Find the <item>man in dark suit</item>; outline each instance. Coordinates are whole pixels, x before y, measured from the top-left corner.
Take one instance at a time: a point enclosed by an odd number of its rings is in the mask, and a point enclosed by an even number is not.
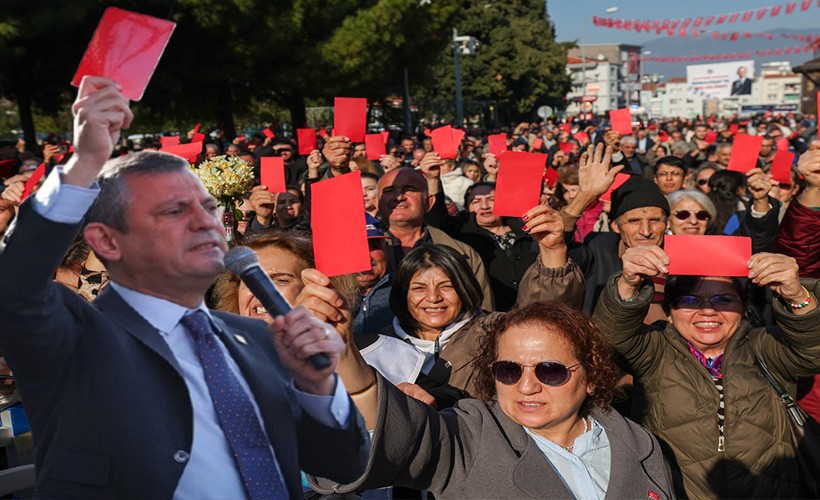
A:
[[[36,496],[138,498],[293,498],[302,495],[299,469],[353,479],[363,472],[370,441],[335,369],[346,348],[337,333],[301,307],[276,320],[269,330],[259,321],[207,310],[202,296],[223,267],[225,239],[216,203],[181,158],[158,152],[138,153],[107,162],[121,132],[133,119],[127,102],[111,79],[85,76],[75,102],[75,152],[68,164],[52,173],[36,196],[22,204],[15,228],[6,235],[0,265],[4,279],[0,289],[0,347],[12,367],[31,422],[36,448]],[[107,266],[112,284],[91,304],[52,280],[53,272],[85,216],[84,237]],[[332,364],[324,370],[314,369],[307,359],[318,351],[328,354]]]
[[[747,70],[745,66],[740,66],[737,70],[738,79],[732,83],[731,92],[731,96],[740,95],[751,95],[751,88],[752,84],[751,79],[747,78]]]

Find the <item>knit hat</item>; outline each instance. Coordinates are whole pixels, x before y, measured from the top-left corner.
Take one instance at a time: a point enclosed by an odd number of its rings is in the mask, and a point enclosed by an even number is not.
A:
[[[660,207],[668,218],[670,212],[670,208],[666,198],[656,184],[640,176],[633,176],[617,189],[612,192],[611,199],[611,206],[609,219],[613,221],[625,213],[636,208],[651,207]]]

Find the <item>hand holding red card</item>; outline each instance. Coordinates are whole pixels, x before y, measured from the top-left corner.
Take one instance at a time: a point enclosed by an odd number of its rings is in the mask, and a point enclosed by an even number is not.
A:
[[[359,171],[352,172],[319,182],[311,186],[312,207],[311,212],[311,221],[316,268],[328,276],[334,276],[372,269],[367,238],[364,207],[362,201],[361,175]]]
[[[366,155],[368,160],[377,161],[384,155],[386,155],[386,150],[385,143],[382,133],[376,134],[366,134],[365,139]]]
[[[747,263],[751,256],[751,238],[738,236],[698,235],[666,235],[664,242],[664,249],[670,260],[668,267],[670,275],[713,276],[744,277],[748,276],[748,270]]]
[[[611,130],[618,132],[621,136],[630,135],[633,133],[631,112],[628,108],[621,108],[623,109],[611,110],[610,109],[609,114],[611,125]]]
[[[794,162],[795,154],[789,151],[777,150],[772,163],[771,172],[771,178],[775,183],[791,184],[791,175],[792,167]]]
[[[311,128],[297,128],[298,149],[299,155],[305,156],[309,155],[312,151],[317,149],[317,144],[316,131]]]
[[[196,163],[197,158],[202,151],[203,146],[202,142],[194,142],[186,144],[182,144],[166,147],[162,147],[159,151],[165,152],[179,156],[185,159],[192,164]]]
[[[275,193],[287,191],[286,184],[284,166],[284,159],[280,156],[276,157],[262,157],[260,165],[260,184],[266,186],[267,191]]]
[[[509,216],[520,217],[533,207],[539,204],[544,171],[547,159],[547,155],[536,153],[512,152],[506,152],[499,159],[499,169],[496,184],[495,200],[493,214],[499,216]]]
[[[550,188],[555,188],[558,179],[560,175],[555,169],[550,166],[545,170],[544,179]]]
[[[746,134],[741,134],[736,136],[733,142],[728,168],[727,169],[744,173],[753,168],[757,167],[759,155],[763,139],[763,136],[753,136]]]
[[[334,136],[345,136],[349,138],[351,142],[364,142],[366,131],[367,99],[361,98],[336,97],[334,107]]]
[[[121,93],[127,98],[134,101],[140,100],[176,25],[172,22],[112,7],[108,7],[105,12],[95,32],[71,84],[77,87],[85,75],[108,77],[118,83],[122,88]]]
[[[24,185],[24,189],[20,199],[21,203],[31,194],[34,188],[40,180],[44,175],[46,166],[45,161],[39,165],[30,178],[26,181]]]
[[[500,157],[502,153],[508,150],[507,145],[507,136],[505,132],[501,134],[490,135],[487,137],[489,148],[489,152],[497,157]]]
[[[434,150],[437,152],[442,159],[456,159],[458,152],[458,147],[460,140],[456,140],[456,131],[449,125],[439,127],[431,131],[431,136]]]

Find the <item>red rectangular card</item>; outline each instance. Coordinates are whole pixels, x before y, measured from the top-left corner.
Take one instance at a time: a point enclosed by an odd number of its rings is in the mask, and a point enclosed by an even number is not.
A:
[[[194,133],[192,138],[190,142],[193,143],[199,143],[203,142],[206,136],[204,133],[200,133],[196,132],[198,133]]]
[[[612,192],[617,189],[627,181],[631,177],[629,174],[617,173],[612,185],[609,188],[599,199],[600,200],[606,202],[611,202]]]
[[[456,143],[454,136],[454,131],[450,125],[439,127],[431,131],[431,135],[434,151],[436,151],[442,159],[456,159],[458,152],[458,145],[460,141]]]
[[[572,127],[570,123],[562,123],[561,126],[562,130],[567,133],[571,133]]]
[[[715,143],[719,134],[715,131],[710,131],[706,133],[705,142],[706,142],[711,145]]]
[[[534,151],[539,150],[543,147],[543,141],[541,138],[537,138],[533,141],[532,148]]]
[[[509,216],[520,217],[539,203],[544,172],[547,160],[547,155],[538,153],[512,152],[506,152],[499,159],[499,169],[496,184],[495,200],[493,214],[499,216]]]
[[[668,267],[670,275],[715,276],[744,277],[748,276],[748,270],[747,263],[752,253],[751,238],[738,236],[708,235],[666,235],[664,241],[664,249],[670,260]],[[719,256],[719,258],[704,258],[704,256]]]
[[[5,179],[11,176],[16,173],[17,167],[17,159],[9,159],[0,161],[0,179]]]
[[[588,134],[585,132],[578,132],[572,136],[580,143],[582,143],[585,141],[589,142],[590,139]]]
[[[88,47],[72,80],[72,85],[78,86],[85,75],[108,77],[118,83],[122,88],[121,93],[130,100],[139,101],[142,97],[149,81],[164,51],[176,24],[169,21],[116,8],[110,7],[105,11]]]
[[[729,127],[729,130],[732,135],[736,135],[739,129],[739,125],[736,123],[731,123]]]
[[[796,154],[791,152],[782,150],[777,150],[772,163],[771,172],[772,181],[779,183],[791,184],[791,173],[794,160]]]
[[[194,128],[193,130],[194,134],[199,133],[201,128],[201,123],[197,123]]]
[[[159,151],[165,152],[179,156],[185,159],[193,165],[196,161],[198,156],[202,151],[203,145],[201,142],[195,143],[181,144],[167,147],[162,147]]]
[[[489,152],[497,157],[499,157],[503,152],[508,150],[507,145],[507,133],[501,133],[487,136],[488,146],[489,144]]]
[[[271,139],[275,138],[275,134],[269,129],[271,128],[266,128],[262,130],[262,131],[265,137]]]
[[[349,138],[351,142],[364,142],[366,132],[367,116],[367,98],[358,98],[336,97],[334,105],[334,136],[345,136]]]
[[[383,136],[382,137],[385,144],[386,144],[389,138],[390,134],[390,132],[388,131],[383,131],[379,133]]]
[[[274,157],[262,157],[260,164],[260,184],[267,186],[267,191],[276,193],[287,191],[286,186],[284,166],[284,159],[280,156]]]
[[[367,159],[373,161],[377,161],[384,155],[386,155],[386,149],[384,139],[381,133],[375,134],[366,134],[365,139],[365,143]]]
[[[31,193],[33,189],[43,176],[45,173],[46,163],[42,162],[33,173],[31,177],[25,182],[23,192],[21,196],[21,202],[27,198]]]
[[[776,147],[778,151],[788,151],[789,149],[789,140],[785,138],[781,138],[776,140]]]
[[[317,144],[316,131],[311,128],[297,128],[298,149],[299,155],[309,155],[312,151],[317,149]]]
[[[364,208],[362,202],[361,174],[358,170],[310,185],[312,202],[311,213],[311,224],[313,232],[313,244],[316,268],[327,275],[332,276],[364,271],[372,268],[368,245]]]
[[[612,130],[618,132],[621,136],[633,134],[631,111],[627,108],[622,108],[622,109],[612,110],[609,111],[609,116]]]
[[[560,175],[555,169],[550,166],[545,171],[544,178],[550,188],[554,188],[558,179]]]
[[[453,141],[457,148],[461,143],[466,133],[463,129],[453,128],[452,127]]]
[[[569,142],[558,142],[559,150],[567,154],[571,152],[572,148],[572,144]]]
[[[758,160],[763,138],[762,136],[753,136],[746,134],[738,134],[734,139],[728,166],[728,170],[738,171],[744,173],[753,168],[758,167]]]
[[[161,136],[160,139],[160,143],[162,148],[173,146],[180,144],[180,136]]]

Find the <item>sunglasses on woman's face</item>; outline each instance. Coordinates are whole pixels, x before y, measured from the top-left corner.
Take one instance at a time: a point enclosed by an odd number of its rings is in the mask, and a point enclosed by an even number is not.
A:
[[[687,210],[681,210],[673,212],[673,215],[678,219],[682,221],[688,220],[692,214],[700,221],[707,221],[711,218],[710,214],[706,210],[702,210],[695,212],[691,212]]]
[[[542,383],[548,386],[558,386],[562,385],[568,381],[571,375],[572,368],[579,366],[581,363],[568,366],[558,362],[548,361],[542,362],[535,365],[529,364],[522,365],[514,361],[497,361],[489,366],[496,381],[505,385],[512,385],[517,383],[523,375],[523,369],[526,367],[534,367],[536,378]]]
[[[705,186],[707,183],[708,185],[709,179],[707,178],[702,178],[697,180],[697,184],[701,186]]]

